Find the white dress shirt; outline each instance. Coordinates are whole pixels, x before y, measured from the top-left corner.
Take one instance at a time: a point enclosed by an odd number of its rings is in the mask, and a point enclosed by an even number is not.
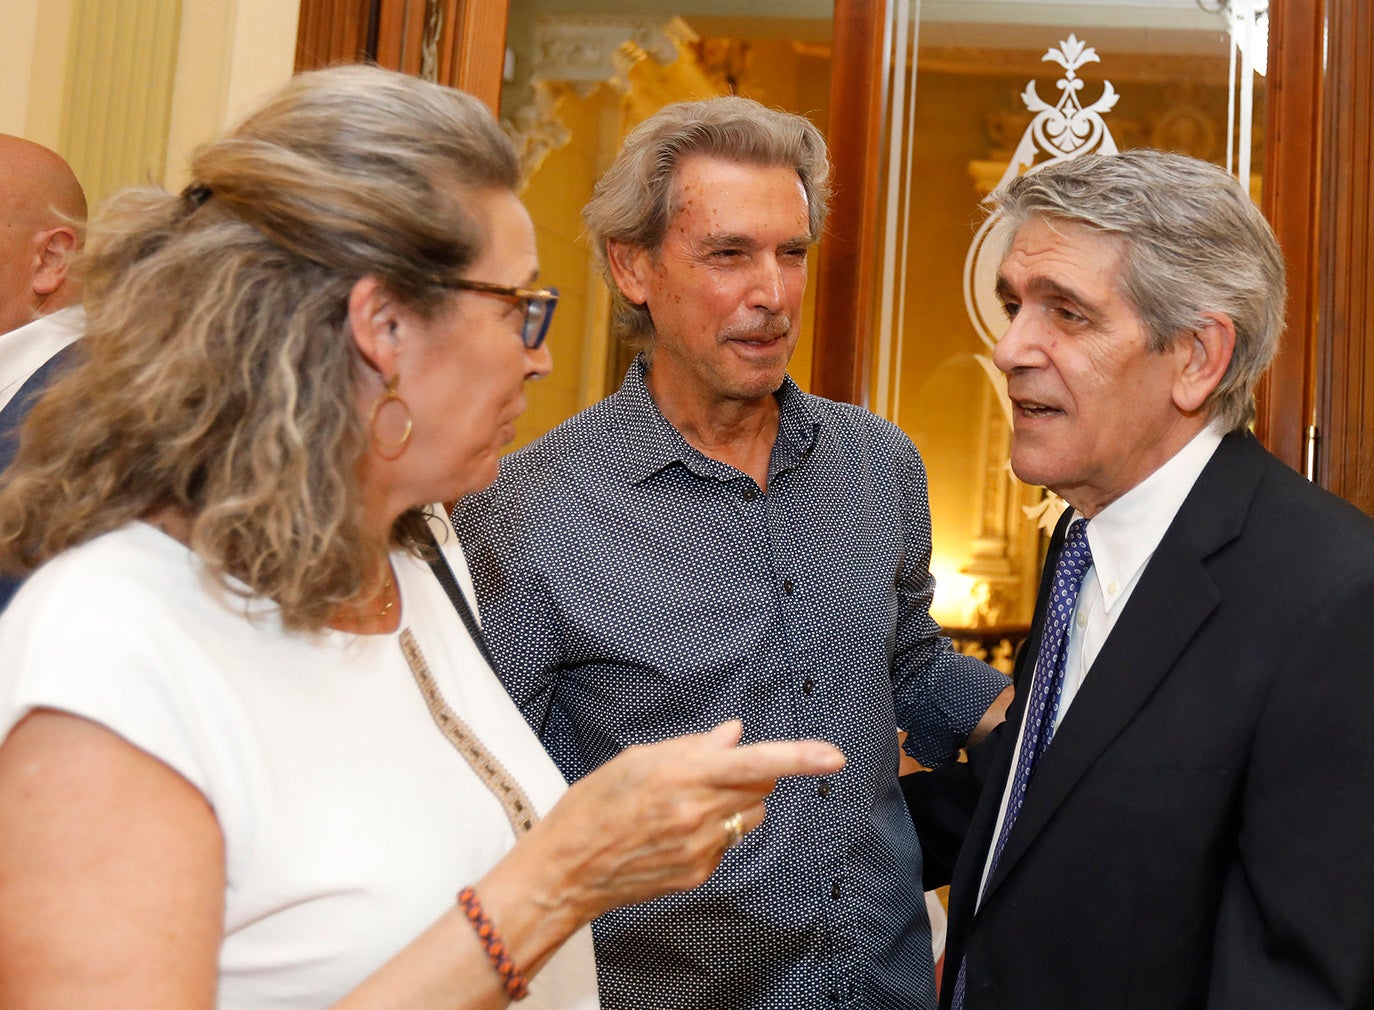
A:
[[[84,309],[78,305],[59,310],[0,335],[0,411],[4,408],[33,373],[84,332],[86,319]]]
[[[1064,684],[1052,724],[1057,731],[1140,578],[1145,567],[1225,433],[1214,424],[1200,432],[1163,465],[1088,521],[1086,532],[1093,562],[1083,579],[1069,631]],[[979,903],[990,871],[992,855],[1004,821],[1015,774],[1015,761],[1007,778],[980,885]],[[1014,753],[1019,758],[1025,727],[1023,719]],[[1029,692],[1030,680],[1022,688]]]

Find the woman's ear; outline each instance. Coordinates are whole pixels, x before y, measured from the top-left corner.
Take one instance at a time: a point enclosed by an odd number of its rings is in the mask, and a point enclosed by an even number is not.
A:
[[[354,283],[348,298],[348,318],[353,339],[364,360],[386,381],[397,373],[400,346],[399,331],[401,321],[399,304],[379,279],[367,274]]]
[[[1235,325],[1226,313],[1206,313],[1196,328],[1181,335],[1186,351],[1186,359],[1174,383],[1173,398],[1176,406],[1186,414],[1200,410],[1226,374],[1235,346]]]

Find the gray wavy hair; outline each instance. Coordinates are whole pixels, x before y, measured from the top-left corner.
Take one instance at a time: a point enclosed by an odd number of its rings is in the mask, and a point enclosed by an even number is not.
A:
[[[20,453],[0,485],[0,567],[22,573],[63,550],[169,506],[191,517],[191,545],[211,573],[278,602],[287,628],[320,629],[340,604],[352,599],[388,547],[361,528],[362,504],[356,473],[368,441],[353,393],[363,365],[347,323],[347,298],[357,279],[370,274],[421,315],[432,318],[449,297],[441,282],[461,275],[486,247],[486,225],[464,206],[473,191],[516,188],[519,172],[514,152],[486,107],[468,94],[374,67],[348,66],[301,74],[223,138],[198,150],[190,166],[194,183],[180,196],[152,186],[127,190],[113,198],[91,225],[84,265],[89,316],[81,363],[55,384],[30,415]],[[413,509],[396,520],[390,542],[422,551],[424,517]]]
[[[684,158],[698,154],[765,167],[786,166],[796,170],[807,198],[809,232],[812,243],[821,237],[828,208],[830,167],[824,139],[817,128],[803,116],[768,108],[751,99],[729,96],[667,105],[632,130],[610,168],[596,184],[592,198],[583,211],[593,261],[602,274],[611,292],[613,329],[621,338],[640,346],[652,340],[654,332],[648,309],[625,300],[610,274],[607,251],[610,240],[656,252],[676,211],[676,170]]]
[[[1031,218],[1041,217],[1078,224],[1122,239],[1121,290],[1149,332],[1151,349],[1162,352],[1182,333],[1199,327],[1206,312],[1224,313],[1235,325],[1236,341],[1229,367],[1208,401],[1209,417],[1233,431],[1247,427],[1255,419],[1254,389],[1276,352],[1283,327],[1286,289],[1284,260],[1272,230],[1238,180],[1216,165],[1178,154],[1148,149],[1134,149],[1115,155],[1090,155],[1050,165],[1012,180],[987,199],[1010,223],[1012,235]]]

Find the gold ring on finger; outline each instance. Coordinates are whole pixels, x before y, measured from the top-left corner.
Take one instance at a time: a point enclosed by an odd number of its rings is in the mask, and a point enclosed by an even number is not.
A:
[[[738,847],[743,841],[745,834],[743,814],[739,811],[724,820],[723,826],[728,838],[728,848]]]

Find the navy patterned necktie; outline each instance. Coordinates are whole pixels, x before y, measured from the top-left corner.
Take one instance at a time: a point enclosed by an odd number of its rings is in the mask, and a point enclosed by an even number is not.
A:
[[[1004,818],[994,846],[986,877],[989,881],[996,869],[1012,827],[1023,805],[1029,780],[1050,742],[1064,682],[1069,631],[1082,581],[1092,564],[1092,557],[1086,534],[1087,519],[1077,518],[1070,525],[1056,565],[1024,721],[1024,729]],[[965,958],[960,965],[952,1000],[952,1010],[963,1010],[966,990],[966,962]]]

